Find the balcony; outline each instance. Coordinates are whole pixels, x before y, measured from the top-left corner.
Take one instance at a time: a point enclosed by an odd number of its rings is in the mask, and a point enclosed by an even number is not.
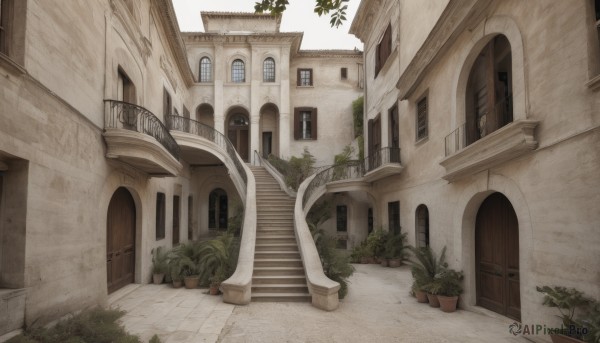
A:
[[[145,108],[125,102],[113,100],[105,100],[105,122],[103,135],[107,146],[106,157],[119,160],[153,177],[177,176],[183,167],[179,161],[180,150],[175,140],[159,119]]]
[[[373,182],[389,176],[400,174],[402,172],[403,168],[400,163],[400,148],[390,147],[386,147],[373,153],[365,159],[365,172],[363,180],[367,182]]]
[[[539,122],[531,120],[519,120],[510,123],[477,140],[471,144],[467,144],[465,124],[460,126],[445,138],[445,158],[439,163],[446,169],[446,173],[442,178],[451,182],[491,168],[525,154],[537,148],[538,144],[535,137],[535,129]]]

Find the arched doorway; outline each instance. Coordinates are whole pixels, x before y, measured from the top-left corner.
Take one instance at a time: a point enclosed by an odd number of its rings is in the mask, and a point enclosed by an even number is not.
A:
[[[218,188],[209,193],[209,229],[222,230],[226,230],[228,225],[228,197],[226,192],[222,188]]]
[[[417,207],[416,212],[416,239],[417,247],[424,247],[429,246],[429,215],[427,206],[422,204]]]
[[[132,196],[126,188],[121,187],[116,190],[111,199],[109,204],[107,216],[107,282],[109,294],[121,288],[126,285],[134,282],[135,262],[135,248],[136,210],[134,200]]]
[[[279,157],[279,112],[276,105],[269,103],[264,105],[263,105],[260,111],[260,121],[259,125],[261,134],[260,139],[261,155],[266,158],[271,154]]]
[[[519,232],[517,216],[509,200],[502,194],[496,192],[487,197],[480,206],[476,219],[475,245],[476,263],[476,289],[478,305],[519,321],[521,316],[520,303],[519,248]]]
[[[226,130],[228,138],[231,142],[240,156],[244,161],[248,162],[250,154],[249,152],[250,146],[250,136],[248,115],[241,109],[233,109],[228,117],[227,126]]]
[[[209,104],[204,103],[204,104],[199,105],[196,111],[196,113],[197,121],[203,124],[214,128],[214,111],[213,107]]]

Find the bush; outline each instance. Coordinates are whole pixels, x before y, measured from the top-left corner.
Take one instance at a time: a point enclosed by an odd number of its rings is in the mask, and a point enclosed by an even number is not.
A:
[[[301,157],[291,157],[289,161],[282,160],[275,156],[270,155],[268,159],[269,163],[279,171],[285,178],[286,185],[295,191],[297,191],[299,186],[313,171],[313,166],[316,161],[313,155],[312,156],[306,147]]]
[[[368,236],[366,242],[367,248],[371,255],[370,256],[380,257],[384,257],[385,253],[386,241],[387,241],[388,233],[381,228],[380,228],[371,232]]]
[[[43,328],[28,329],[22,334],[12,338],[7,343],[84,343],[109,343],[113,342],[124,343],[137,343],[141,342],[139,337],[127,333],[121,325],[116,321],[123,316],[125,312],[117,310],[107,310],[99,308],[83,312],[68,319],[59,321],[53,328]]]

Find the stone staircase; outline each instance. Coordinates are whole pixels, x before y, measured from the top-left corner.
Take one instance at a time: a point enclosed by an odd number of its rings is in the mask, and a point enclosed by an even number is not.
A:
[[[295,199],[291,197],[282,190],[276,180],[262,167],[250,166],[256,181],[257,203],[257,234],[252,282],[251,301],[273,302],[310,301],[304,270],[294,232],[294,207]]]

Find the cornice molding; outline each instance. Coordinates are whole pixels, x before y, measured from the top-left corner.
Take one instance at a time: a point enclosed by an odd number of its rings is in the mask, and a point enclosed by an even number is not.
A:
[[[349,30],[349,33],[355,35],[361,42],[365,43],[367,39],[369,34],[371,33],[374,22],[373,18],[375,17],[376,13],[380,8],[383,0],[362,0],[357,11],[354,19]]]
[[[281,15],[275,16],[269,14],[265,14],[246,12],[201,12],[201,16],[203,23],[204,29],[208,32],[207,25],[208,21],[212,18],[217,19],[255,19],[269,21],[276,21],[276,31],[279,31],[281,22]]]
[[[301,50],[297,52],[295,57],[300,58],[355,58],[362,59],[363,55],[363,52],[359,50]]]
[[[494,0],[450,0],[434,27],[423,44],[400,77],[396,85],[399,90],[401,100],[408,99],[426,75],[430,68],[453,44],[464,30],[475,26],[474,24],[480,21],[489,9],[489,6]]]

